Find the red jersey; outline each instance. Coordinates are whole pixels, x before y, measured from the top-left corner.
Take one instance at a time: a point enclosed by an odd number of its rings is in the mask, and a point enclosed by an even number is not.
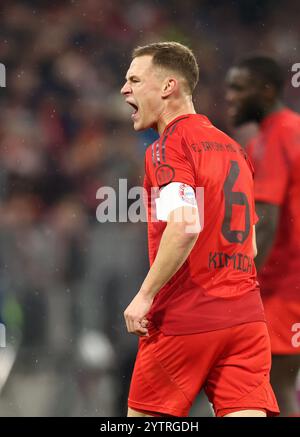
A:
[[[252,160],[255,170],[255,200],[281,206],[281,211],[276,239],[269,257],[259,275],[263,295],[276,294],[281,295],[287,298],[299,299],[300,295],[300,115],[290,110],[285,108],[266,117],[261,124],[259,133],[250,143],[247,148]]]
[[[145,160],[145,176],[144,185],[148,194],[148,237],[150,265],[154,261],[166,223],[151,220],[155,215],[155,201],[150,194],[153,187],[157,189],[171,182],[182,182],[195,188],[204,186],[204,226],[189,256],[181,268],[157,294],[148,316],[149,320],[166,335],[189,334],[221,329],[248,322],[265,320],[253,258],[252,233],[255,218],[252,168],[244,151],[235,141],[212,125],[204,115],[190,114],[178,117],[168,124],[160,138],[147,148]]]

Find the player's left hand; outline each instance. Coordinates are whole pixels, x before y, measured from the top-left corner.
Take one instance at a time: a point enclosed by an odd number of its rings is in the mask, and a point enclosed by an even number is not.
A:
[[[148,328],[147,330],[148,322],[146,316],[149,311],[153,301],[153,298],[148,297],[139,292],[134,298],[124,312],[124,316],[128,332],[135,334],[139,336],[148,336]]]

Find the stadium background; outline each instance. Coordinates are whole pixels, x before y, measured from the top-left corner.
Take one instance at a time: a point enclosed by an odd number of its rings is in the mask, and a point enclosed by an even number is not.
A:
[[[233,133],[227,123],[224,96],[224,78],[227,70],[236,58],[256,50],[273,55],[283,63],[287,73],[286,102],[300,112],[300,90],[291,86],[291,66],[300,60],[300,3],[296,0],[255,0],[233,1],[209,0],[162,1],[112,0],[25,1],[2,0],[0,4],[0,61],[6,66],[6,88],[0,88],[0,295],[2,320],[6,327],[7,347],[0,350],[0,416],[33,416],[111,416],[124,414],[128,384],[136,349],[137,339],[126,334],[123,318],[123,310],[137,291],[147,269],[146,226],[142,223],[100,223],[96,221],[97,191],[102,186],[118,187],[118,178],[128,178],[128,187],[143,184],[143,152],[153,137],[153,132],[134,134],[130,117],[131,110],[123,102],[119,93],[130,58],[131,50],[137,45],[162,40],[176,40],[187,44],[195,51],[200,67],[200,82],[195,96],[196,110],[207,115],[217,126],[234,135],[244,144],[255,128],[249,125]]]

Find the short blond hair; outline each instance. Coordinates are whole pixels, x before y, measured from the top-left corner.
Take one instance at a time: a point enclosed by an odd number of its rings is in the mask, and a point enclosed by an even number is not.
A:
[[[148,55],[152,56],[152,64],[179,73],[185,80],[188,87],[188,91],[192,94],[198,82],[199,76],[199,70],[196,59],[191,49],[184,45],[176,42],[160,42],[142,46],[140,46],[134,49],[132,54],[132,58]]]

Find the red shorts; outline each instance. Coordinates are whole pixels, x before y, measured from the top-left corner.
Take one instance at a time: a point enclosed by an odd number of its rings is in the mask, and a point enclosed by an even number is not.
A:
[[[166,336],[154,328],[150,329],[149,336],[140,339],[139,348],[132,378],[128,402],[128,406],[133,409],[145,412],[182,417],[187,416],[195,398],[203,387],[217,416],[223,416],[231,412],[248,409],[258,409],[265,410],[268,415],[277,415],[279,411],[275,397],[269,381],[271,358],[269,337],[265,322],[253,322],[225,329],[189,335]]]
[[[299,333],[298,334],[300,319],[300,306],[299,299],[285,299],[275,294],[263,298],[263,302],[266,316],[267,324],[271,342],[271,350],[273,354],[278,354],[282,355],[291,354],[300,354]]]

